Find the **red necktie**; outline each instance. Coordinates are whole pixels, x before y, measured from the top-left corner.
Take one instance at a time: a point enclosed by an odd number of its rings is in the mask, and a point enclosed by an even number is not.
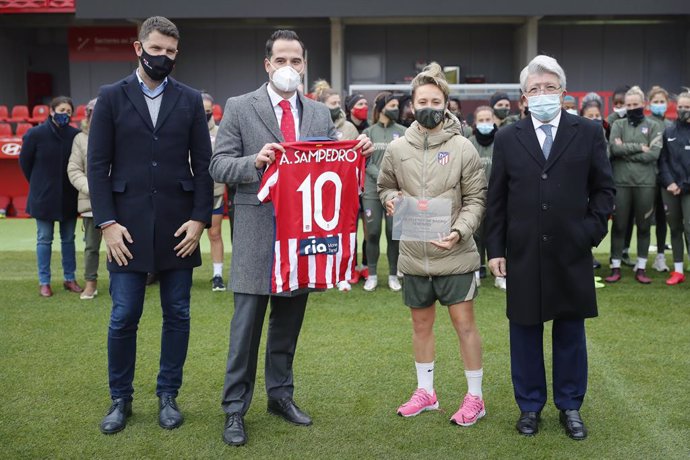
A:
[[[284,140],[286,142],[296,142],[296,137],[294,120],[290,104],[288,100],[283,100],[279,102],[279,105],[282,109],[282,114],[280,128],[283,134]]]

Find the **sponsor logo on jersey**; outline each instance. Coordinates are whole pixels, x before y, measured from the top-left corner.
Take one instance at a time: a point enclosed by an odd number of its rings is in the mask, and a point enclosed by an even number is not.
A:
[[[318,238],[308,238],[299,241],[299,256],[306,256],[322,254],[333,255],[337,254],[339,249],[339,239],[336,235],[332,237]]]

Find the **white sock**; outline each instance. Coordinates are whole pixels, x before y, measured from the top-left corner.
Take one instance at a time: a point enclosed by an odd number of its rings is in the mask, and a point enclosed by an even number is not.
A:
[[[684,271],[684,267],[683,262],[674,262],[674,271],[682,274]]]
[[[481,368],[478,370],[465,370],[465,373],[468,385],[468,392],[473,395],[483,399],[482,389],[482,385],[483,369]]]
[[[376,282],[377,282],[377,276],[375,273],[373,276],[371,273],[367,279],[369,280],[370,279]]]
[[[417,373],[418,384],[418,388],[422,388],[426,390],[431,395],[433,391],[433,383],[434,363],[433,361],[430,363],[421,363],[415,362],[416,369]]]
[[[612,259],[611,262],[611,268],[620,268],[621,266],[621,259]]]
[[[222,278],[223,268],[223,263],[215,263],[214,261],[213,265],[213,269],[214,277],[217,276],[221,276]]]
[[[637,262],[635,269],[637,270],[642,269],[646,269],[647,259],[647,258],[638,257]]]

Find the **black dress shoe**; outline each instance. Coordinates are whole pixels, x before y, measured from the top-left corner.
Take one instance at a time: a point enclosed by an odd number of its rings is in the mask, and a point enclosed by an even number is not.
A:
[[[223,440],[226,444],[234,446],[241,446],[247,444],[247,435],[244,426],[243,416],[238,412],[226,414],[226,420],[223,433]]]
[[[538,424],[540,420],[540,412],[526,412],[522,411],[516,424],[516,428],[519,433],[525,436],[532,436],[538,434]]]
[[[176,403],[175,396],[164,394],[159,397],[159,424],[162,428],[171,430],[177,428],[182,425],[184,418]]]
[[[577,440],[584,440],[587,436],[587,430],[581,417],[578,410],[562,410],[559,417],[561,424],[564,426],[566,434],[572,439]]]
[[[126,426],[126,420],[132,413],[132,401],[125,398],[119,398],[113,400],[112,404],[100,425],[101,432],[105,434],[114,434],[123,430]]]
[[[292,398],[288,397],[280,399],[268,399],[268,412],[272,414],[277,415],[283,418],[287,421],[294,424],[304,426],[308,426],[312,424],[312,419],[305,413],[298,408]]]

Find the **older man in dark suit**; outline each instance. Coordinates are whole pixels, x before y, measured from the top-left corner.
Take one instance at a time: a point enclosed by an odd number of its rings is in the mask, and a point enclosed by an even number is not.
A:
[[[131,408],[136,352],[136,332],[143,307],[147,272],[159,272],[163,320],[160,363],[156,392],[159,399],[159,423],[162,428],[172,429],[182,425],[183,417],[176,402],[188,346],[190,322],[189,310],[193,268],[202,264],[198,244],[202,231],[211,221],[213,183],[208,172],[211,145],[200,93],[168,77],[174,66],[179,36],[176,26],[165,18],[152,16],[143,23],[134,48],[139,60],[138,70],[123,80],[103,87],[91,121],[88,151],[88,177],[95,223],[102,229],[107,251],[111,295],[113,303],[108,336],[108,368],[112,405],[100,426],[102,432],[108,434],[124,430]]]
[[[529,436],[537,433],[540,414],[547,396],[543,354],[543,323],[552,321],[553,375],[554,401],[567,434],[575,440],[585,439],[587,432],[579,412],[587,387],[587,358],[584,319],[597,316],[597,310],[590,248],[598,245],[607,233],[607,219],[613,208],[614,187],[601,125],[584,118],[568,114],[560,108],[566,87],[565,74],[556,60],[547,56],[538,56],[521,72],[522,97],[529,107],[531,116],[500,130],[495,137],[492,171],[489,187],[487,211],[489,265],[495,276],[507,276],[507,314],[510,324],[511,371],[515,397],[521,412],[516,428],[521,434]]]
[[[234,311],[230,329],[230,341],[222,403],[226,416],[223,438],[229,445],[244,445],[247,441],[243,418],[249,408],[254,389],[259,344],[268,301],[271,303],[265,361],[265,380],[268,397],[268,411],[296,425],[311,425],[312,419],[298,408],[293,399],[294,390],[292,365],[307,301],[307,292],[296,291],[287,296],[270,296],[270,278],[275,228],[273,205],[260,203],[257,194],[263,169],[275,159],[275,150],[284,150],[279,142],[315,139],[338,139],[327,106],[304,97],[297,89],[306,67],[305,49],[297,34],[290,30],[277,30],[267,42],[264,64],[270,82],[253,92],[228,100],[216,139],[210,170],[214,181],[237,185],[233,250],[231,269],[231,288],[234,292]],[[366,136],[361,136],[357,148],[362,147],[365,155],[371,154],[371,144]]]

